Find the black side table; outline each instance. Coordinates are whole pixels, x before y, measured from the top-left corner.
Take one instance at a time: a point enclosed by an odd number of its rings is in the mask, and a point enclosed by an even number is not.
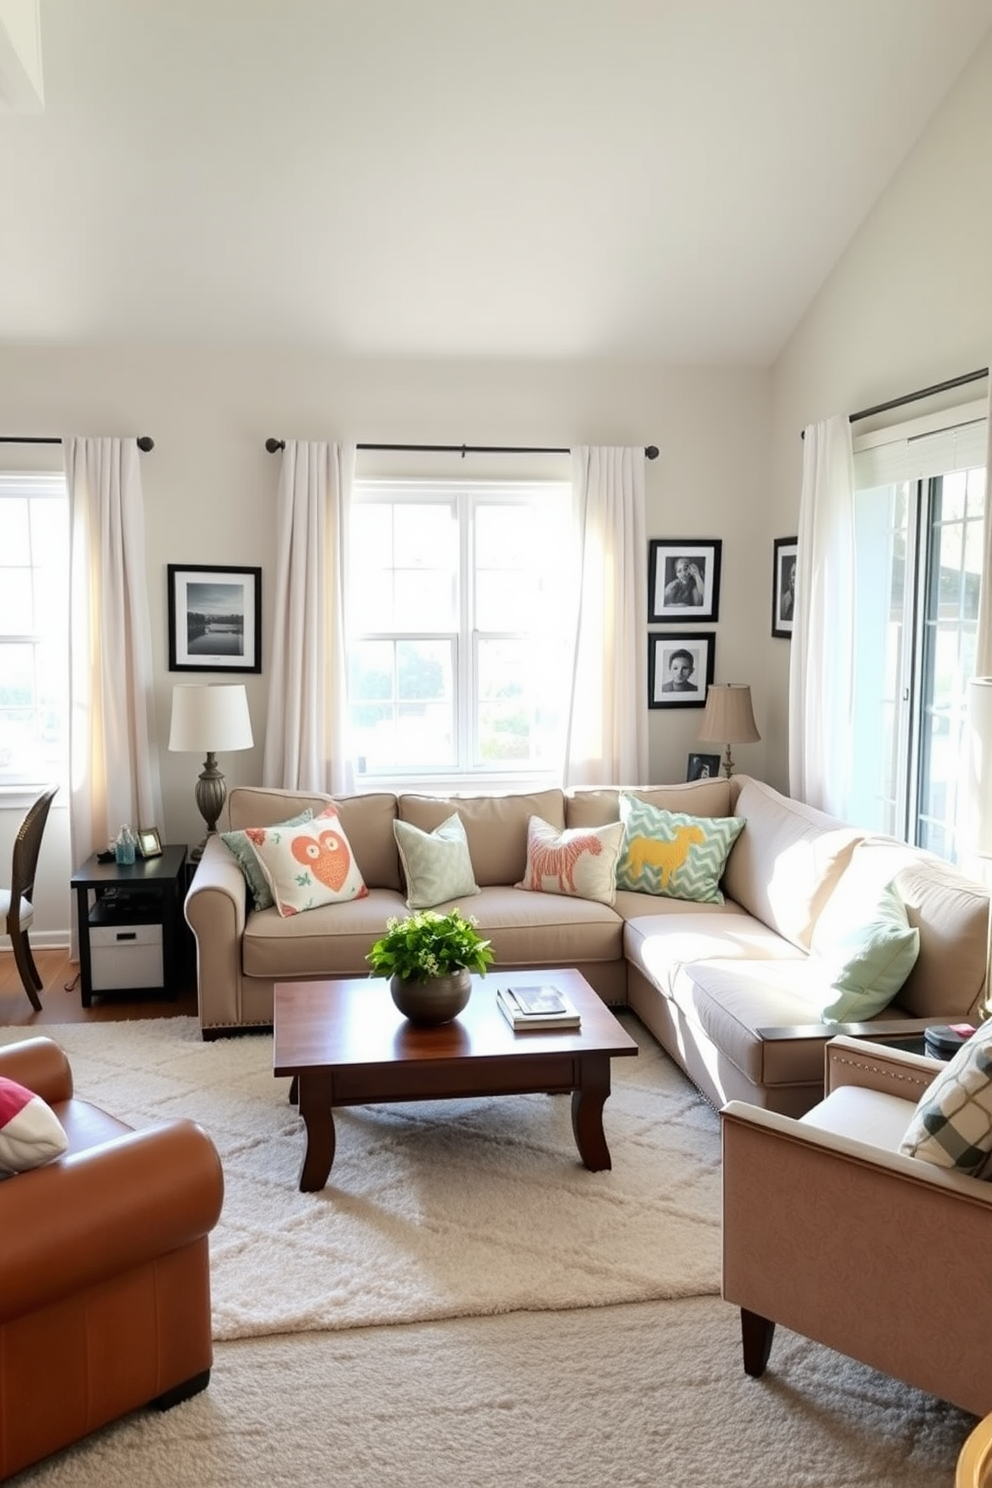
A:
[[[71,876],[70,886],[76,894],[82,1006],[89,1007],[94,993],[159,990],[175,996],[184,956],[182,909],[186,886],[186,845],[166,845],[160,856],[136,860],[133,866],[99,862],[96,853]]]

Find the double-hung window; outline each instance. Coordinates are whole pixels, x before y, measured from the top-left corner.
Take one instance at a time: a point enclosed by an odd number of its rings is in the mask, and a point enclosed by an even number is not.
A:
[[[67,778],[69,665],[68,658],[69,506],[63,474],[35,472],[22,474],[0,473],[0,786],[33,786]]]
[[[957,862],[961,858],[962,769],[969,680],[974,674],[979,594],[982,575],[986,502],[986,422],[984,402],[855,439],[856,647],[857,653],[854,725],[854,807],[856,819]]]
[[[348,520],[348,669],[351,747],[359,778],[421,779],[454,784],[472,780],[552,778],[560,767],[575,611],[569,608],[567,564],[561,561],[571,502],[568,483],[429,480],[356,480]]]

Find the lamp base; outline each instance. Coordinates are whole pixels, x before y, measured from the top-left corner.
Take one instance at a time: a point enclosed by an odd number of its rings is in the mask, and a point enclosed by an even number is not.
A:
[[[199,776],[195,791],[196,804],[207,828],[207,837],[216,833],[217,828],[216,824],[223,808],[226,797],[226,785],[224,776],[218,769],[214,751],[208,751],[203,770]],[[191,855],[196,861],[202,853],[206,838]]]
[[[731,755],[731,747],[729,743],[726,746],[725,754],[721,767],[723,775],[729,779],[733,774],[735,765]]]

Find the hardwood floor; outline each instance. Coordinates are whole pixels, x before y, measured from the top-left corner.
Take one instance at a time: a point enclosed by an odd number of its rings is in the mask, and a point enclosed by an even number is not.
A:
[[[82,1007],[78,981],[79,966],[69,961],[67,950],[33,949],[34,959],[45,985],[41,994],[42,1012],[35,1012],[22,986],[12,951],[0,951],[0,1025],[21,1026],[42,1028],[47,1024],[105,1021],[178,1016],[196,1016],[198,1011],[195,978],[189,973],[174,1000],[163,993],[125,993],[94,996],[91,1008]]]

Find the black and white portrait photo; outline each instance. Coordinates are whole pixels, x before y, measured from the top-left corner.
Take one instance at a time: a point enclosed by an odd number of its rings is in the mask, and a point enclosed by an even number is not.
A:
[[[653,622],[697,620],[716,620],[718,616],[720,565],[722,541],[693,539],[673,540],[651,539],[649,545],[649,620]]]

